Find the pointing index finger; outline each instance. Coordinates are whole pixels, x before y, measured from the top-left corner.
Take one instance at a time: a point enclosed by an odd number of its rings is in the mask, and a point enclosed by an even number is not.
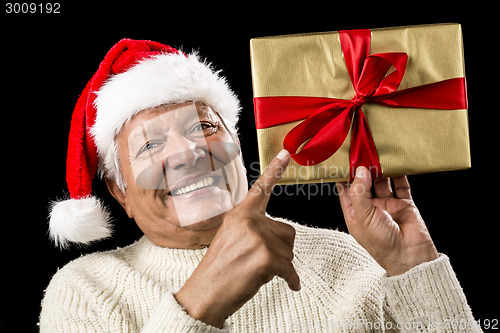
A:
[[[287,150],[282,149],[266,168],[260,177],[256,181],[250,189],[246,197],[243,201],[244,205],[250,205],[264,213],[268,203],[271,194],[274,187],[282,177],[283,173],[287,166],[291,156]]]

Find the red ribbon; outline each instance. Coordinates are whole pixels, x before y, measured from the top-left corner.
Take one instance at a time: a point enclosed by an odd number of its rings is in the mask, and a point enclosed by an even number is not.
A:
[[[364,103],[373,103],[391,107],[404,107],[454,110],[467,108],[466,83],[465,78],[455,78],[397,91],[405,72],[408,57],[406,53],[384,53],[368,55],[371,41],[371,30],[360,30],[340,31],[339,36],[348,72],[355,91],[354,97],[350,100],[332,98],[289,96],[265,97],[254,98],[257,129],[274,126],[307,118],[291,130],[284,139],[284,148],[290,151],[292,157],[299,165],[314,165],[326,160],[338,150],[345,140],[352,125],[352,135],[350,153],[350,174],[352,180],[356,167],[365,166],[370,170],[373,178],[381,178],[380,162],[368,124],[361,107]],[[307,141],[299,153],[295,152]],[[395,69],[387,75],[390,68]]]

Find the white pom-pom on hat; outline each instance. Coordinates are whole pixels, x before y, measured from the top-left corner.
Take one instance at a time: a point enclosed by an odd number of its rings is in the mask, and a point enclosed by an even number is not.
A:
[[[59,247],[66,247],[70,242],[85,244],[111,236],[112,231],[109,213],[100,200],[92,195],[92,181],[96,174],[100,163],[102,168],[110,167],[115,137],[124,123],[139,111],[164,104],[198,100],[204,101],[215,109],[231,128],[235,129],[240,109],[239,101],[227,84],[225,79],[212,69],[210,65],[200,60],[197,54],[187,55],[169,46],[152,41],[123,39],[113,46],[102,61],[97,71],[88,83],[77,101],[72,117],[69,137],[66,176],[71,199],[56,202],[51,205],[49,227],[50,236]]]
[[[93,241],[111,236],[112,230],[109,223],[110,215],[105,206],[96,197],[90,196],[86,198],[63,200],[65,201],[54,202],[50,212],[50,236],[56,245],[62,248],[67,247],[69,242],[85,244],[86,245]]]

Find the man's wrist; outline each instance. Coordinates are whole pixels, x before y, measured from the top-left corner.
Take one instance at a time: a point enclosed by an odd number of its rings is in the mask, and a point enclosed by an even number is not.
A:
[[[408,271],[414,267],[426,262],[432,261],[438,258],[439,254],[433,243],[428,245],[413,249],[406,254],[402,255],[400,260],[393,260],[391,265],[386,268],[388,276],[393,276],[400,275]]]
[[[197,295],[191,293],[183,287],[174,296],[177,301],[184,309],[189,316],[204,323],[214,327],[221,328],[225,322],[226,316],[222,315],[216,308],[215,306],[209,304],[201,299],[199,294]]]

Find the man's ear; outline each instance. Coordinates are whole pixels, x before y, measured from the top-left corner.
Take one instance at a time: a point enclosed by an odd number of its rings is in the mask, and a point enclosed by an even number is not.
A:
[[[130,205],[128,205],[127,196],[126,192],[122,191],[117,185],[115,181],[109,178],[105,177],[104,177],[107,187],[110,193],[120,204],[123,207],[127,214],[129,218],[133,218],[133,215],[130,208]]]

